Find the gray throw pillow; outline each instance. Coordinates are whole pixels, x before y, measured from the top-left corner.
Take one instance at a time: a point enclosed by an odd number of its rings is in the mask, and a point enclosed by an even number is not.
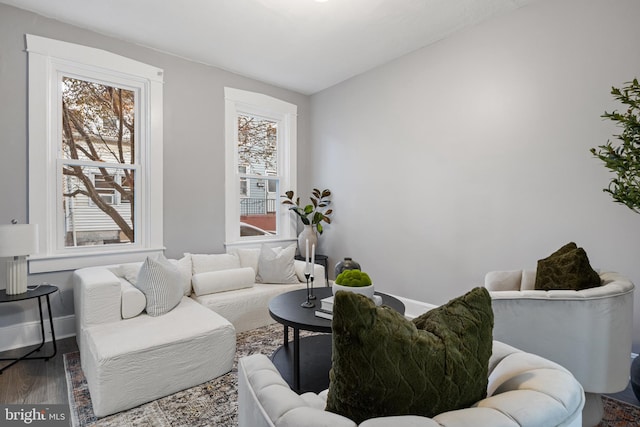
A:
[[[146,311],[151,316],[160,316],[170,311],[179,304],[183,296],[184,290],[182,284],[182,279],[180,271],[173,265],[161,254],[156,260],[148,257],[142,265],[139,272],[135,286],[146,295]]]
[[[261,249],[260,256],[258,260],[258,270],[256,280],[259,283],[282,284],[299,283],[294,266],[294,258],[297,245],[293,244],[279,251],[279,252],[263,245]]]

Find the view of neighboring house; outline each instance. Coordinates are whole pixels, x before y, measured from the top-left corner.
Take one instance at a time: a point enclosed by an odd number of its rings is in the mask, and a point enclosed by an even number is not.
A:
[[[277,142],[278,134],[277,123],[257,116],[240,115],[238,125],[238,171],[240,175],[240,210],[241,236],[261,235],[268,233],[276,233],[276,217],[278,186],[279,181],[277,177],[278,163]]]

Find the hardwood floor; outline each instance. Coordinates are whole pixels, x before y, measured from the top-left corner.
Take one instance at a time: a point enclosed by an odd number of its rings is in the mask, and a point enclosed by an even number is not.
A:
[[[47,361],[41,360],[27,360],[21,361],[4,371],[0,376],[0,402],[7,404],[68,404],[67,390],[64,369],[63,354],[77,350],[75,337],[57,340],[57,353],[55,357]],[[0,353],[0,357],[17,357],[38,346],[34,346],[21,349],[7,351]],[[44,348],[39,353],[49,354],[53,351],[51,343],[46,343]],[[11,361],[0,361],[0,368],[8,365]]]
[[[62,339],[57,342],[58,350],[56,356],[48,361],[38,360],[21,361],[0,374],[0,402],[7,404],[68,404],[68,399],[63,360],[63,354],[79,350],[74,337]],[[640,403],[629,385],[625,391],[607,395],[617,399],[640,407]],[[0,353],[0,357],[15,357],[35,347],[35,346],[25,349],[13,350]],[[52,348],[49,342],[42,351],[51,352]],[[10,362],[0,360],[0,367],[5,366]]]

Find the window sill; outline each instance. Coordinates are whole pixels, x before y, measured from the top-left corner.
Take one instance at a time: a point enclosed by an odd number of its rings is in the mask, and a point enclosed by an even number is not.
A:
[[[271,247],[282,246],[287,246],[293,243],[297,243],[297,238],[258,238],[256,239],[249,239],[240,241],[232,242],[226,242],[225,247],[227,251],[231,248],[260,248],[264,244],[265,244]]]
[[[163,253],[164,248],[146,248],[142,249],[137,249],[110,251],[93,252],[80,254],[71,254],[57,255],[31,256],[28,261],[29,267],[29,274],[74,270],[80,268],[95,266],[135,262],[144,261],[147,256],[151,256]]]

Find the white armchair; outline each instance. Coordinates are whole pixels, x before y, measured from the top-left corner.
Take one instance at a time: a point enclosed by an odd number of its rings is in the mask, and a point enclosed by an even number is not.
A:
[[[445,412],[431,418],[409,415],[372,418],[361,423],[359,427],[470,427],[515,427],[524,426],[557,427],[577,427],[581,425],[584,393],[580,384],[566,369],[555,363],[533,354],[524,352],[502,343],[493,341],[493,353],[489,362],[489,373],[487,397],[468,408]],[[300,395],[291,390],[268,357],[259,353],[239,359],[238,364],[238,427],[356,427],[356,423],[345,417],[325,410],[327,395],[327,390],[317,394],[311,392]]]
[[[602,286],[578,291],[568,290],[539,291],[534,289],[535,270],[490,271],[485,277],[485,287],[490,291],[494,316],[494,339],[504,342],[528,352],[537,354],[567,368],[583,386],[587,399],[583,414],[583,426],[593,426],[598,424],[604,413],[600,394],[620,392],[628,386],[630,364],[634,284],[618,273],[609,272],[601,273]]]

